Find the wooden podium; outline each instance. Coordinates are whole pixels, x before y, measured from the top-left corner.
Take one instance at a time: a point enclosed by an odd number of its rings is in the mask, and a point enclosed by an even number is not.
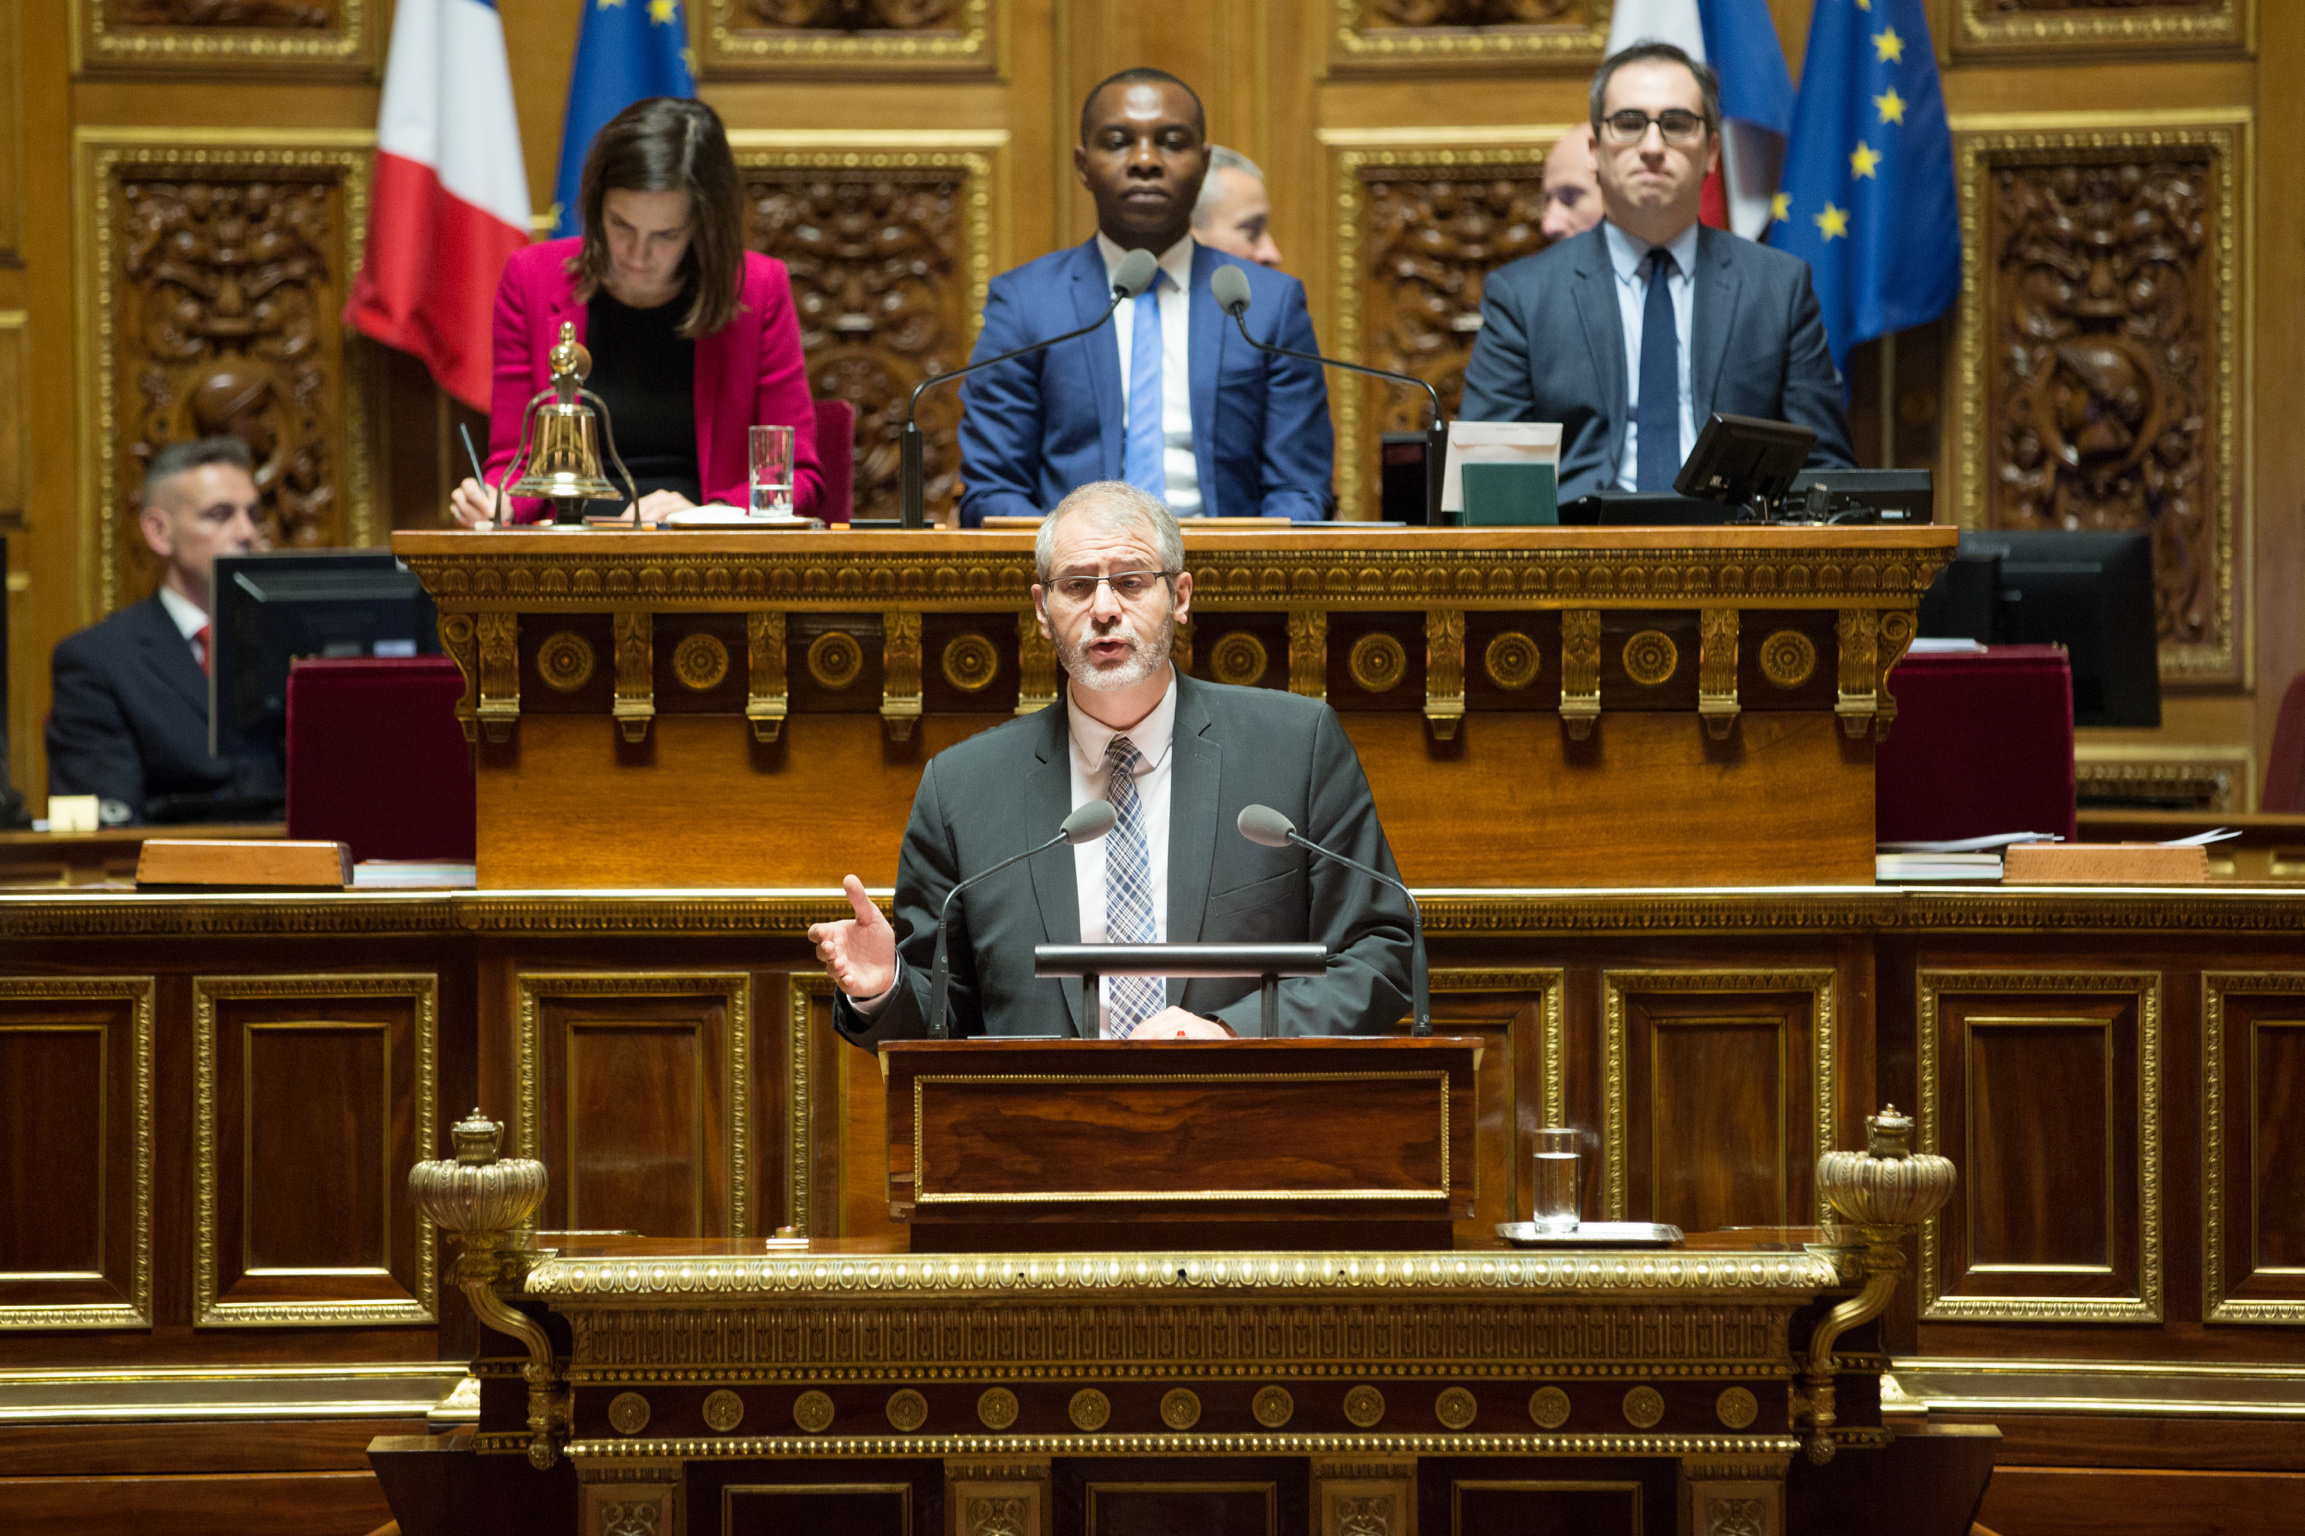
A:
[[[1477,1040],[1433,1037],[1128,1042],[982,1039],[888,1043],[878,1053],[887,1086],[890,1214],[910,1222],[912,1251],[1098,1250],[1198,1244],[1222,1249],[1449,1248],[1452,1222],[1474,1217]]]
[[[1954,548],[1955,529],[1796,527],[1204,530],[1187,527],[1194,605],[1174,654],[1193,677],[1327,698],[1357,748],[1404,879],[1422,888],[1866,884],[1873,881],[1874,750],[1896,713],[1887,676],[1911,640],[1916,602]],[[886,887],[921,767],[937,749],[1055,701],[1059,668],[1032,617],[1030,532],[585,532],[396,532],[392,543],[439,603],[442,640],[467,682],[458,711],[477,761],[478,883],[488,889],[834,887],[849,872]]]

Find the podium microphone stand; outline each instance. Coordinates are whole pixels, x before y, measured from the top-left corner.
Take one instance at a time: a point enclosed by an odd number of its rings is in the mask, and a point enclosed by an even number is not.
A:
[[[1091,1035],[1101,1010],[1100,979],[1105,976],[1146,976],[1197,979],[1258,979],[1261,993],[1260,1037],[1275,1038],[1278,1030],[1279,981],[1284,978],[1321,976],[1326,970],[1329,949],[1320,943],[1256,944],[1051,944],[1035,946],[1034,975],[1041,978],[1080,978],[1080,1019],[1083,1035]]]

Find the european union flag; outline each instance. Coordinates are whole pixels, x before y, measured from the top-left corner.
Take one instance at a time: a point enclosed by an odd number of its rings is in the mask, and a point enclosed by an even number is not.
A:
[[[1866,340],[1933,320],[1953,302],[1961,282],[1960,229],[1948,123],[1921,0],[1817,0],[1787,157],[1767,242],[1808,260],[1836,365]]]
[[[593,138],[608,121],[636,101],[655,96],[693,97],[694,85],[686,24],[679,0],[587,0],[571,80],[556,186],[556,236],[578,234],[577,206],[582,167]]]

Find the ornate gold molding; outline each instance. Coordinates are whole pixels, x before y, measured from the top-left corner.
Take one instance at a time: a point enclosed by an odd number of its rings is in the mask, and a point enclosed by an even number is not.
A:
[[[393,1211],[405,1200],[407,1168],[433,1153],[436,1141],[438,979],[432,972],[280,975],[206,975],[193,978],[195,1139],[195,1261],[193,1315],[194,1327],[364,1326],[437,1323],[436,1229],[429,1220],[416,1219],[412,1274],[403,1283],[410,1299],[316,1299],[292,1301],[235,1301],[224,1295],[218,1128],[218,1003],[224,1001],[308,999],[322,1003],[353,999],[407,1000],[411,1008],[413,1156],[398,1164],[385,1148],[387,1242],[385,1272],[393,1275],[389,1234]],[[332,1020],[316,1025],[299,1022],[283,1027],[385,1030],[384,1076],[388,1092],[392,1075],[389,1024],[360,1020]],[[301,1271],[369,1276],[373,1270]],[[387,1114],[383,1130],[389,1140],[394,1114]],[[250,1179],[244,1172],[242,1198],[245,1206]]]
[[[815,1136],[813,1056],[814,1006],[821,999],[829,1006],[834,984],[822,973],[799,972],[788,975],[787,1105],[784,1131],[787,1161],[787,1223],[796,1235],[807,1236],[812,1232]]]
[[[2287,999],[2295,1017],[2270,1022],[2305,1035],[2305,971],[2259,972],[2210,971],[2202,975],[2203,1099],[2202,1173],[2204,1320],[2210,1323],[2305,1326],[2305,1289],[2295,1268],[2280,1275],[2289,1294],[2280,1297],[2236,1296],[2229,1280],[2226,1212],[2229,1115],[2241,1122],[2236,1139],[2243,1150],[2240,1178],[2249,1224],[2233,1235],[2245,1282],[2256,1269],[2256,1213],[2250,1157],[2258,1145],[2255,1096],[2257,1020],[2251,1019],[2252,1050],[2229,1060],[2225,1047],[2226,1005],[2230,994],[2271,995]],[[2227,1103],[2231,1093],[2242,1095],[2237,1104]]]
[[[2086,1322],[2091,1321],[2162,1322],[2163,1314],[2161,1135],[2160,973],[2153,972],[2021,972],[1923,968],[1915,974],[1919,1005],[1917,1052],[1920,1151],[1940,1155],[1944,1116],[1939,1034],[1942,997],[1948,994],[2014,993],[2028,996],[2128,995],[2137,1009],[2137,1193],[2138,1215],[2137,1294],[2129,1297],[2062,1297],[1949,1294],[1944,1281],[1941,1224],[1950,1213],[1934,1214],[1922,1225],[1919,1268],[1921,1318],[1926,1321]],[[1975,1207],[1972,1190],[1959,1191],[1964,1220]]]
[[[180,26],[123,23],[118,0],[72,0],[74,72],[194,71],[209,76],[226,69],[260,71],[277,81],[281,75],[328,76],[371,70],[378,65],[375,34],[365,0],[335,0],[331,26],[315,27],[222,25]]]
[[[1427,658],[1425,716],[1434,739],[1444,741],[1454,739],[1465,711],[1465,667],[1466,615],[1461,608],[1428,609],[1426,616]]]
[[[1790,1456],[1801,1447],[1798,1438],[1772,1435],[1576,1434],[1338,1433],[1161,1433],[992,1434],[970,1435],[803,1435],[742,1438],[639,1440],[571,1440],[564,1453],[581,1468],[633,1459],[686,1461],[815,1457],[1152,1456],[1156,1455],[1383,1456],[1425,1455],[1582,1457]]]
[[[748,645],[748,697],[745,712],[757,740],[768,744],[776,741],[788,711],[789,700],[787,675],[786,616],[782,609],[746,613]]]
[[[1565,999],[1565,971],[1558,969],[1451,967],[1432,971],[1427,986],[1432,996],[1534,994],[1538,1011],[1539,1072],[1541,1103],[1547,1126],[1565,1125],[1567,1113]]]
[[[890,742],[908,742],[922,715],[922,649],[923,615],[917,610],[890,610],[882,614],[883,660],[883,694],[880,709],[884,729]]]
[[[130,1006],[129,1052],[132,1086],[129,1108],[132,1178],[127,1194],[131,1207],[131,1241],[122,1300],[32,1305],[7,1301],[8,1292],[21,1283],[18,1276],[0,1270],[0,1333],[27,1330],[149,1329],[154,1323],[152,1288],[154,1122],[155,979],[149,975],[0,978],[0,1002],[39,1002],[112,1001]],[[109,1156],[108,1137],[98,1135],[98,1156]],[[99,1093],[110,1094],[108,1082],[99,1085]],[[89,1373],[75,1370],[74,1378],[84,1380]],[[100,1126],[105,1106],[98,1106]]]
[[[951,30],[897,29],[854,31],[744,27],[739,15],[739,0],[706,0],[704,64],[715,79],[839,72],[843,76],[878,73],[954,75],[990,71],[997,67],[992,0],[956,0],[960,24]]]
[[[2078,796],[2190,802],[2190,808],[2221,812],[2254,811],[2261,781],[2253,744],[2103,743],[2085,740],[2075,743],[2076,792]]]
[[[2255,48],[2256,0],[2213,0],[2183,8],[2142,8],[2114,3],[2012,12],[1987,0],[1958,0],[1951,44],[1955,58],[2041,52],[2067,57],[2077,50],[2102,50],[2158,56],[2180,52]]]
[[[1345,68],[1422,67],[1490,64],[1525,69],[1532,65],[1567,66],[1597,64],[1606,48],[1610,16],[1606,4],[1591,6],[1581,20],[1539,27],[1477,27],[1388,28],[1363,25],[1367,0],[1336,0],[1331,63]]]

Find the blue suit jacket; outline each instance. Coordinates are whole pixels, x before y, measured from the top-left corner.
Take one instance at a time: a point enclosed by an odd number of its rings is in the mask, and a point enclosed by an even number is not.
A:
[[[1626,420],[1627,372],[1623,326],[1605,234],[1599,226],[1490,273],[1484,284],[1483,324],[1467,366],[1461,420],[1559,422],[1563,427],[1557,494],[1562,502],[1615,486],[1623,454]],[[1714,411],[1794,422],[1817,431],[1809,466],[1838,469],[1854,465],[1843,407],[1843,384],[1832,362],[1806,261],[1711,227],[1699,230],[1691,344],[1691,394],[1699,431]]]
[[[1192,420],[1204,516],[1330,517],[1334,444],[1323,369],[1316,364],[1267,356],[1246,343],[1210,293],[1210,275],[1223,262],[1248,274],[1252,299],[1245,321],[1258,340],[1303,351],[1317,350],[1302,287],[1298,280],[1195,244],[1191,280],[1189,345]],[[985,516],[1041,516],[1079,484],[1124,478],[1125,425],[1118,349],[1109,328],[972,376],[963,388],[961,521],[978,527]],[[999,276],[991,283],[974,358],[989,357],[1090,323],[1111,303],[1104,261],[1093,238]]]

